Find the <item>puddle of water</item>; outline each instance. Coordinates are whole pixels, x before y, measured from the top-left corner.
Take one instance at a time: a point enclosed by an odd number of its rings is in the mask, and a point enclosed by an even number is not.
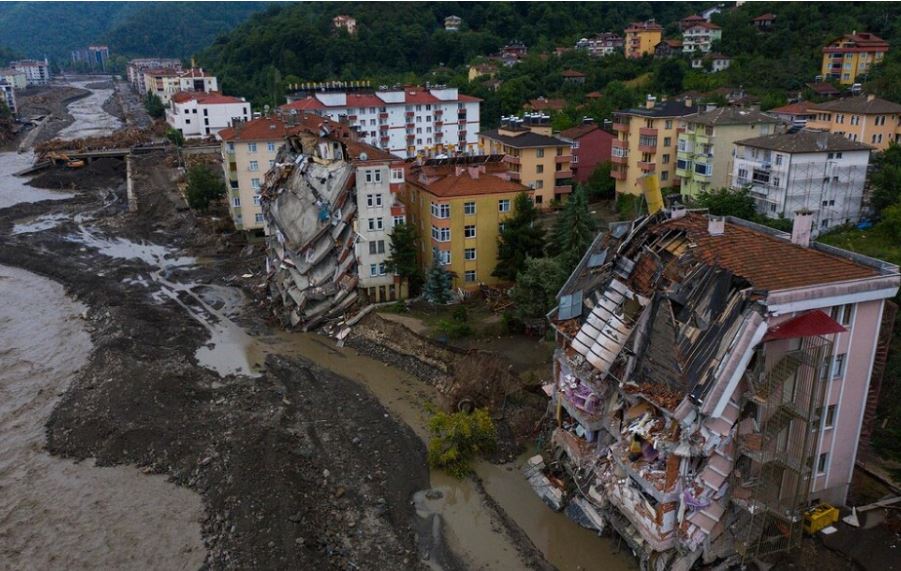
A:
[[[0,432],[3,444],[0,469],[0,569],[46,569],[71,568],[130,569],[145,568],[198,569],[206,558],[200,530],[204,512],[200,495],[170,483],[164,476],[147,476],[133,466],[98,468],[90,461],[78,463],[49,455],[45,450],[45,424],[75,372],[86,363],[92,345],[79,316],[85,307],[68,299],[61,285],[23,270],[0,265],[0,354]]]
[[[105,238],[98,235],[81,223],[78,234],[67,236],[67,240],[79,243],[96,250],[101,254],[108,257],[128,260],[137,259],[142,261],[151,266],[163,269],[190,266],[196,264],[196,259],[188,256],[176,256],[168,247],[150,243],[137,243],[121,237],[111,238]]]
[[[68,113],[75,119],[73,123],[58,133],[57,138],[64,140],[70,140],[87,137],[107,135],[123,126],[119,119],[103,110],[102,106],[114,93],[114,89],[93,89],[91,95],[70,103],[67,108]],[[89,84],[98,82],[96,80],[73,82],[73,86],[83,88]]]
[[[70,217],[63,213],[54,213],[26,218],[16,222],[13,227],[11,234],[16,235],[40,232],[54,228]]]
[[[35,188],[27,185],[28,178],[12,176],[14,173],[29,167],[33,164],[34,156],[31,152],[26,153],[2,152],[0,156],[0,209],[22,203],[31,203],[49,199],[58,200],[72,198],[74,194]]]

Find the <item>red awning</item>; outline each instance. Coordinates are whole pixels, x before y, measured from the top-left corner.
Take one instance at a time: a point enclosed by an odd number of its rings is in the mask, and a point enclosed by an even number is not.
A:
[[[769,329],[763,340],[768,341],[804,337],[823,336],[846,331],[844,327],[821,310],[814,310],[798,316]]]

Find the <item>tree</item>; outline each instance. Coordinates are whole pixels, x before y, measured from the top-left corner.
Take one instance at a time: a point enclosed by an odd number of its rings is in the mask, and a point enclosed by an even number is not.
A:
[[[713,215],[729,215],[747,220],[754,220],[757,216],[754,200],[747,189],[732,190],[727,188],[701,192],[696,199],[697,204],[702,208],[708,209]]]
[[[202,211],[207,210],[210,203],[225,196],[226,190],[225,184],[220,177],[207,166],[201,164],[190,168],[187,175],[187,200],[190,207]]]
[[[160,97],[150,91],[148,91],[144,99],[144,106],[150,116],[155,119],[159,119],[165,117],[165,107]]]
[[[570,197],[556,223],[553,233],[553,250],[558,257],[561,266],[565,272],[571,272],[577,264],[594,239],[597,225],[589,210],[587,196],[583,187],[579,185]]]
[[[884,152],[876,154],[874,158],[874,169],[870,180],[872,185],[871,204],[878,213],[886,208],[901,201],[901,146],[894,142]]]
[[[680,60],[673,58],[665,60],[659,67],[655,76],[655,81],[658,87],[663,91],[667,93],[676,93],[681,91],[684,77],[684,65]]]
[[[407,282],[411,297],[417,293],[422,284],[423,278],[422,271],[418,262],[418,236],[415,226],[403,223],[395,225],[389,235],[391,253],[385,261],[387,269]]]
[[[498,248],[498,261],[492,275],[508,281],[514,281],[518,273],[524,268],[525,260],[529,257],[539,257],[543,254],[544,246],[544,230],[535,224],[539,213],[526,193],[519,193],[514,200],[513,209],[513,215],[504,222],[504,229],[500,234]]]
[[[177,147],[183,147],[185,143],[185,138],[181,130],[172,128],[168,128],[166,132],[166,138],[171,142]]]
[[[423,292],[427,300],[434,304],[445,304],[450,300],[452,285],[452,275],[440,265],[437,253],[433,257],[432,265],[427,272],[423,288]]]
[[[546,315],[556,304],[556,295],[562,287],[568,276],[558,258],[528,258],[525,263],[525,269],[518,274],[515,285],[512,289],[510,294],[515,306],[514,315],[519,319],[537,318]]]
[[[608,160],[598,164],[589,176],[586,184],[589,198],[593,200],[604,199],[612,199],[615,195],[615,181],[611,176],[612,163]]]
[[[463,411],[454,413],[437,412],[429,419],[428,426],[431,436],[428,446],[428,462],[432,468],[441,468],[458,478],[462,478],[471,472],[470,463],[471,459],[481,453],[490,452],[496,444],[496,430],[492,419],[487,409],[481,408],[469,414]]]
[[[896,244],[901,243],[901,203],[897,203],[885,208],[882,212],[882,217],[880,222],[877,227],[888,235]]]

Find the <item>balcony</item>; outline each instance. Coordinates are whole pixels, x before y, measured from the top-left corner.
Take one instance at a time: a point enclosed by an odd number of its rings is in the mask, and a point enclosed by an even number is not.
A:
[[[505,155],[503,158],[503,162],[514,165],[520,165],[521,161],[520,157],[516,156],[509,155]]]
[[[379,125],[379,130],[382,131],[388,131],[389,127],[387,124],[381,124],[383,125]]]
[[[555,179],[559,180],[562,179],[571,178],[573,174],[571,169],[566,169],[564,170],[560,170],[555,172]]]
[[[626,168],[620,169],[611,169],[611,177],[617,180],[623,181],[626,180]]]
[[[628,161],[628,157],[627,153],[622,156],[612,155],[611,156],[611,162],[615,164],[627,165]]]
[[[387,135],[383,135],[380,137],[380,141],[384,143],[387,143],[390,139],[391,138]]]
[[[406,130],[410,131],[414,129],[415,128],[415,124],[413,123],[408,123],[405,125],[406,129]]]
[[[650,162],[640,161],[636,164],[638,164],[638,168],[644,172],[651,172],[655,171],[656,167],[656,162]]]
[[[514,171],[510,171],[509,173],[510,175],[510,179],[513,181],[517,181],[517,182],[521,181],[521,174],[518,172]]]
[[[560,186],[554,186],[554,193],[557,194],[570,194],[572,191],[572,185],[562,185]]]
[[[618,132],[627,133],[628,133],[629,128],[628,127],[628,123],[620,123],[614,122],[612,125],[614,131]]]
[[[441,128],[444,124],[444,122],[440,120],[436,120],[434,123],[435,127],[437,128]]]
[[[655,140],[653,144],[647,143],[643,143],[639,142],[638,150],[643,153],[655,154],[657,151],[657,146]]]
[[[405,112],[405,117],[407,118],[411,118],[415,116],[415,115],[414,111],[409,111]]]
[[[439,117],[443,115],[443,110],[441,109],[437,109],[434,111],[434,115],[437,117]]]
[[[555,163],[558,164],[563,164],[570,163],[572,159],[572,155],[559,155],[555,157]]]
[[[379,120],[386,120],[389,118],[389,114],[387,112],[383,112],[378,115]]]
[[[654,128],[642,127],[639,130],[639,135],[642,136],[652,137],[657,138],[658,134],[658,129]]]

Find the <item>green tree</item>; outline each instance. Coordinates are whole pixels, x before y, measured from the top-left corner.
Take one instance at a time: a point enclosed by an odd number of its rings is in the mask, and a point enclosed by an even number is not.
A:
[[[418,235],[415,226],[403,223],[395,225],[389,235],[391,253],[385,261],[387,269],[397,275],[403,280],[407,282],[411,298],[417,294],[423,282],[423,274],[418,262]]]
[[[583,187],[579,185],[569,198],[563,211],[558,218],[553,231],[552,249],[557,256],[561,266],[566,273],[571,272],[577,264],[594,239],[597,227],[596,222],[591,215],[588,205],[587,195]]]
[[[439,264],[438,255],[433,255],[432,264],[426,274],[423,292],[427,300],[434,304],[444,304],[450,301],[452,285],[452,275]]]
[[[748,220],[754,220],[757,216],[754,200],[747,189],[732,190],[727,188],[701,192],[696,199],[698,206],[708,209],[713,215],[729,215]]]
[[[148,91],[144,99],[144,105],[147,112],[152,118],[157,119],[163,118],[165,115],[165,107],[160,97],[150,91]]]
[[[879,229],[894,240],[896,244],[901,243],[901,203],[896,203],[882,210],[881,220],[877,227]]]
[[[185,142],[185,138],[183,134],[180,129],[169,128],[166,132],[166,138],[174,145],[179,148],[184,146]]]
[[[528,257],[539,257],[543,254],[544,246],[544,230],[536,223],[539,213],[526,193],[519,193],[514,200],[513,209],[513,215],[504,222],[504,229],[500,234],[498,248],[498,261],[492,275],[508,281],[513,281],[523,268]]]
[[[187,174],[187,200],[190,207],[201,211],[205,211],[209,208],[210,203],[225,196],[226,190],[225,184],[220,177],[207,166],[201,164],[190,168]]]
[[[608,160],[598,164],[589,176],[587,183],[587,189],[589,198],[593,200],[604,199],[612,199],[615,195],[615,181],[611,176],[612,163]]]
[[[537,318],[545,316],[556,304],[556,295],[567,279],[568,275],[557,258],[528,258],[525,263],[525,269],[518,274],[515,286],[511,290],[511,298],[515,305],[514,315],[519,319]]]
[[[668,58],[661,63],[655,75],[655,82],[659,89],[667,93],[677,93],[682,90],[684,75],[685,75],[684,62],[675,58]]]
[[[470,463],[473,458],[482,453],[490,452],[496,445],[496,430],[492,419],[487,409],[481,408],[470,414],[463,412],[450,413],[438,412],[429,419],[428,426],[431,436],[428,446],[428,462],[431,467],[443,469],[458,478],[462,478],[471,472]]]
[[[872,188],[871,204],[878,213],[888,207],[901,201],[901,146],[894,142],[884,152],[876,154],[874,158],[874,169],[870,180]]]
[[[5,101],[0,100],[0,119],[6,119],[10,118],[12,114],[10,109],[7,105]]]

